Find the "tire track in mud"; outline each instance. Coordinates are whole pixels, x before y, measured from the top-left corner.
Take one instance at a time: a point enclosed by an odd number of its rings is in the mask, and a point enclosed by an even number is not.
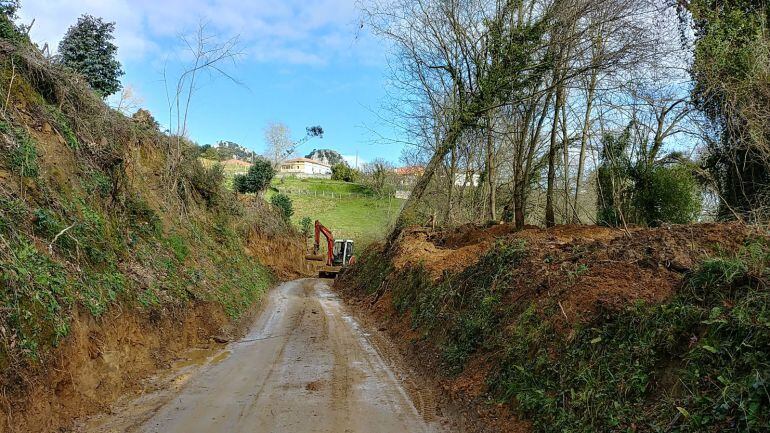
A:
[[[139,410],[117,410],[109,426],[134,425],[139,432],[194,433],[225,431],[236,433],[268,432],[273,433],[364,433],[439,432],[444,430],[432,414],[426,419],[426,404],[421,393],[404,389],[415,387],[413,383],[402,386],[403,375],[394,371],[353,317],[349,315],[324,280],[306,279],[282,284],[267,295],[266,307],[245,338],[227,345],[229,357],[201,368],[173,395],[143,412]],[[85,433],[124,432],[128,429],[91,427],[79,431]]]

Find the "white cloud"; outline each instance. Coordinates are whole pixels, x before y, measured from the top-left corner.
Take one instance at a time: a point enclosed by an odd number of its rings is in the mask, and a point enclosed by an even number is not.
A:
[[[66,29],[76,21],[78,16],[88,13],[117,23],[116,40],[121,61],[143,60],[149,57],[162,57],[174,45],[177,36],[194,28],[202,21],[207,22],[212,30],[225,36],[240,35],[247,53],[256,61],[277,61],[293,64],[324,64],[336,57],[349,57],[359,51],[362,61],[370,61],[371,51],[377,45],[356,34],[358,13],[352,0],[320,0],[309,2],[301,0],[259,0],[255,1],[227,0],[28,0],[23,2],[20,17],[23,22],[28,23],[35,19],[35,24],[31,32],[32,39],[42,44],[47,42],[53,52]]]

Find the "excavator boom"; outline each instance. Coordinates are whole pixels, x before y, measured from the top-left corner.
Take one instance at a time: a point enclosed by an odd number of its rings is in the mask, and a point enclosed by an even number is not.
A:
[[[333,257],[333,253],[334,239],[333,235],[329,229],[321,224],[317,219],[315,222],[315,233],[313,251],[314,256],[318,256],[320,252],[320,236],[322,233],[327,242],[326,265],[328,266],[332,266]]]

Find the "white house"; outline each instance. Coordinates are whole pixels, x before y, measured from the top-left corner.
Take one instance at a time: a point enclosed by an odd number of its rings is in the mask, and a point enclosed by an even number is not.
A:
[[[278,172],[284,175],[296,175],[299,177],[321,177],[331,175],[331,168],[329,165],[322,162],[307,158],[297,158],[284,161],[280,164]]]
[[[477,173],[469,174],[471,173],[464,173],[455,173],[454,182],[456,186],[469,186],[478,187],[480,179],[480,175]]]

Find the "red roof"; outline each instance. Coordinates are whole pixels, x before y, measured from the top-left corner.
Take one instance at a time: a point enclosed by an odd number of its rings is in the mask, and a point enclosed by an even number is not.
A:
[[[399,175],[422,175],[424,171],[424,167],[419,165],[413,166],[408,166],[396,168],[394,170],[395,173]]]

